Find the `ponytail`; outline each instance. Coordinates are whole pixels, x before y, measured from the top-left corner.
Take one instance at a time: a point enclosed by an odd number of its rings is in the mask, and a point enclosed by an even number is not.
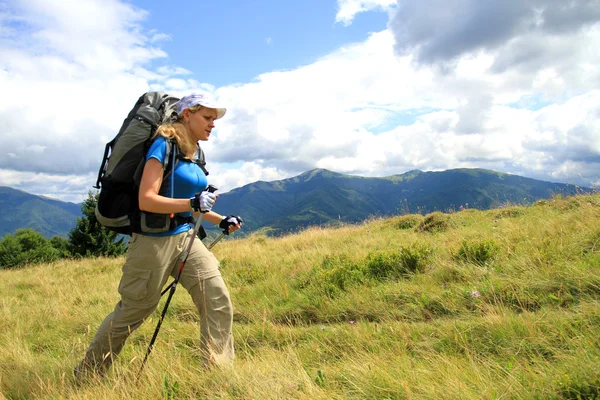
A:
[[[167,139],[175,139],[181,151],[187,159],[193,160],[197,150],[197,142],[193,142],[190,138],[190,135],[187,127],[184,123],[183,115],[179,115],[175,122],[161,124],[158,128],[154,136],[155,138],[159,135],[164,137]],[[203,108],[200,104],[187,109],[193,114]]]

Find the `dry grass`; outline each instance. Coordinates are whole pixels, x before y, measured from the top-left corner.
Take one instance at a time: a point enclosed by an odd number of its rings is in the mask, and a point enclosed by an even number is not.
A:
[[[488,211],[468,210],[444,215],[444,229],[433,232],[412,228],[425,218],[419,216],[369,220],[362,224],[331,229],[312,228],[283,238],[252,237],[222,242],[213,250],[219,259],[235,305],[236,365],[230,370],[202,369],[196,345],[199,334],[198,322],[190,298],[179,288],[139,384],[134,381],[156,321],[156,315],[134,333],[107,377],[78,387],[71,374],[100,322],[118,300],[117,287],[123,259],[92,259],[0,271],[0,396],[9,399],[197,399],[402,399],[597,398],[600,394],[600,307],[600,226],[600,195],[556,198],[528,207],[505,207]],[[375,273],[400,253],[421,259],[425,266],[423,272],[385,276]],[[410,250],[428,248],[430,253]]]

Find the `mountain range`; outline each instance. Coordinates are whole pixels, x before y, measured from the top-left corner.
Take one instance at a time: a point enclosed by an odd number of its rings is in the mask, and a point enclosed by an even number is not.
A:
[[[385,177],[364,177],[342,174],[323,169],[315,169],[292,178],[270,182],[258,181],[219,195],[213,210],[224,215],[233,214],[243,216],[244,222],[243,235],[260,230],[270,235],[286,234],[313,225],[327,225],[360,222],[370,217],[457,210],[461,207],[487,209],[506,204],[527,204],[559,194],[567,196],[592,190],[569,184],[554,183],[483,169],[456,169],[437,172],[410,171],[406,173]],[[30,194],[7,187],[0,187],[0,237],[19,228],[32,228],[47,237],[58,236],[66,237],[81,215],[80,204],[68,203]]]
[[[54,236],[61,236],[66,237],[68,233],[75,227],[77,218],[81,216],[80,204],[71,203],[32,194],[4,186],[0,186],[0,238],[9,233],[13,233],[20,228],[30,228],[43,234],[46,238],[50,238]]]
[[[214,207],[215,211],[225,215],[231,213],[242,216],[245,222],[244,231],[250,232],[262,229],[273,235],[294,231],[312,225],[324,224],[329,225],[341,222],[358,222],[374,216],[385,216],[458,210],[461,206],[482,209],[487,209],[506,204],[529,204],[541,199],[546,199],[556,194],[571,195],[592,190],[573,185],[547,182],[483,169],[457,169],[435,172],[410,171],[403,174],[379,178],[346,175],[323,169],[314,169],[293,178],[270,182],[259,181],[220,195]]]

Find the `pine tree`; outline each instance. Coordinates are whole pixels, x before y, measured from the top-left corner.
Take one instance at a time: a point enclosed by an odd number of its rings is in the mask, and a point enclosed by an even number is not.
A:
[[[82,203],[81,208],[83,217],[78,218],[76,226],[69,234],[69,251],[75,256],[85,257],[96,256],[118,256],[124,254],[126,250],[126,245],[124,242],[124,236],[117,239],[120,235],[103,227],[97,220],[95,214],[95,210],[98,198],[100,192],[90,191],[86,200]]]

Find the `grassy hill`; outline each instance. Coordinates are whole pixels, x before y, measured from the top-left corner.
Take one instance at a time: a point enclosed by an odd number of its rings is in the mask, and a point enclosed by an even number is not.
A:
[[[123,259],[102,259],[61,262],[15,270],[0,270],[0,393],[10,399],[157,399],[166,398],[285,399],[588,399],[600,397],[600,194],[553,198],[527,206],[507,206],[490,209],[372,219],[360,224],[327,229],[311,228],[297,234],[272,239],[256,234],[246,238],[222,241],[214,248],[235,305],[236,366],[231,370],[203,370],[196,345],[199,339],[198,318],[186,291],[179,287],[139,384],[133,383],[158,318],[158,312],[133,334],[111,372],[103,379],[80,387],[74,384],[71,373],[102,320],[118,300],[117,287]]]

